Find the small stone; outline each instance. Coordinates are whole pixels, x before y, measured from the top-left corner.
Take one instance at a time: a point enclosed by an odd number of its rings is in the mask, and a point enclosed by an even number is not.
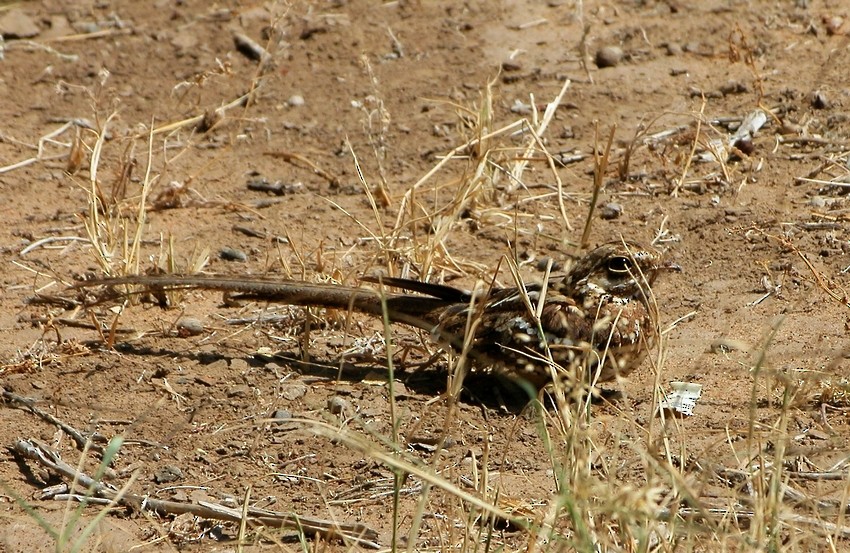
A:
[[[44,381],[38,380],[32,380],[31,382],[30,380],[30,384],[34,389],[41,390],[45,388],[46,388],[46,384]]]
[[[36,36],[41,32],[33,19],[21,10],[17,9],[12,9],[0,18],[0,34],[3,38],[10,39],[18,39],[31,38]]]
[[[287,104],[291,107],[299,107],[305,105],[305,99],[300,95],[293,95],[287,100]]]
[[[217,359],[207,364],[206,369],[207,372],[218,372],[220,371],[227,372],[229,369],[227,360],[222,358],[217,358]]]
[[[253,395],[251,387],[247,385],[241,384],[240,385],[236,385],[227,390],[227,397],[232,398],[247,398]]]
[[[220,258],[227,261],[233,261],[246,262],[248,258],[247,254],[239,250],[227,247],[226,247],[219,251]]]
[[[549,263],[552,258],[548,256],[544,256],[537,260],[536,265],[537,270],[541,271],[545,271]],[[561,269],[562,265],[556,261],[552,261],[552,270],[556,271]]]
[[[841,28],[844,23],[844,19],[839,16],[830,16],[824,15],[822,19],[824,25],[828,35],[832,36],[841,34]]]
[[[622,49],[616,46],[605,46],[596,51],[595,61],[598,68],[602,68],[613,67],[619,64],[622,60],[624,56],[624,53]]]
[[[748,93],[748,86],[744,83],[740,81],[731,80],[724,84],[720,86],[719,90],[722,95],[739,94]]]
[[[518,71],[523,67],[519,63],[513,60],[506,60],[501,63],[502,70],[509,72]]]
[[[736,141],[733,145],[743,154],[750,155],[754,152],[755,146],[751,138],[747,137],[746,138],[742,138]]]
[[[816,109],[825,109],[829,107],[829,102],[825,94],[821,91],[814,91],[811,96],[811,106]]]
[[[73,27],[76,32],[82,34],[90,34],[100,32],[101,30],[100,26],[97,23],[89,21],[78,21],[73,24]]]
[[[183,479],[183,475],[181,470],[179,467],[171,465],[166,465],[157,470],[154,475],[154,481],[158,484],[168,483],[178,481]]]
[[[176,324],[176,329],[179,337],[196,336],[202,334],[204,331],[203,323],[198,319],[190,317],[183,317]]]
[[[684,51],[681,45],[675,42],[670,42],[665,45],[666,54],[669,56],[678,56],[682,55]]]
[[[327,405],[328,411],[332,414],[338,415],[344,412],[350,411],[350,406],[349,402],[339,396],[335,396],[328,399]]]
[[[298,399],[302,397],[306,394],[307,390],[306,386],[302,384],[292,384],[283,388],[281,395],[287,400],[292,401]]]
[[[249,366],[248,362],[244,359],[240,358],[233,358],[230,363],[230,370],[236,372],[243,372],[248,370]]]
[[[605,204],[600,207],[600,217],[604,220],[612,220],[618,218],[623,213],[623,209],[622,205],[614,202],[610,202]]]
[[[213,387],[217,381],[213,378],[207,375],[195,375],[193,379],[194,383],[208,387]]]
[[[803,131],[803,127],[789,120],[784,120],[778,130],[778,133],[785,136],[792,135],[801,135]]]
[[[292,413],[285,409],[278,409],[272,413],[272,418],[276,421],[283,421],[288,420],[292,418]]]
[[[73,31],[67,18],[63,15],[52,15],[49,19],[49,29],[41,35],[45,39],[50,38],[55,38],[71,34]]]

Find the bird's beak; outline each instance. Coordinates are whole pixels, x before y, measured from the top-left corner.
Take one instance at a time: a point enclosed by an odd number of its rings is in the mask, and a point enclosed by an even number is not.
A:
[[[678,264],[674,262],[670,261],[664,261],[657,266],[657,270],[663,271],[678,272],[676,273],[683,271],[682,267]]]

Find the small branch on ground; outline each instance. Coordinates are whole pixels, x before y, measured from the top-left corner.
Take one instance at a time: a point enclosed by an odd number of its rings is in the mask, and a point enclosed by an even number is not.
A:
[[[126,493],[122,495],[113,487],[98,481],[63,461],[57,453],[44,444],[34,439],[17,439],[12,449],[18,454],[36,462],[67,479],[78,483],[83,487],[91,490],[94,495],[102,499],[116,500],[118,504],[137,510],[147,510],[169,515],[176,515],[187,513],[203,518],[239,522],[243,520],[243,513],[241,509],[235,509],[208,502],[201,502],[194,504],[154,499],[148,496]],[[248,517],[247,522],[264,526],[302,531],[307,535],[317,534],[328,540],[339,540],[372,549],[380,549],[376,541],[378,534],[374,529],[360,523],[342,524],[328,520],[249,507],[245,511]]]

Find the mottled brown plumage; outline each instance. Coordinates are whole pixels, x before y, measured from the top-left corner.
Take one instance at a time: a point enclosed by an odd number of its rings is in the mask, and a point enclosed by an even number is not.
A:
[[[151,290],[194,288],[219,290],[235,294],[237,298],[252,299],[295,305],[347,309],[379,316],[385,312],[391,322],[407,324],[428,331],[436,341],[460,351],[465,343],[474,365],[528,381],[542,387],[555,376],[571,377],[579,366],[587,368],[593,381],[604,382],[629,373],[641,363],[656,337],[656,315],[650,299],[649,287],[661,271],[679,268],[664,261],[658,252],[635,243],[612,242],[592,250],[578,261],[564,278],[550,283],[544,297],[543,285],[527,285],[524,292],[516,288],[497,289],[475,294],[452,287],[394,278],[380,278],[381,287],[397,288],[418,294],[382,293],[371,288],[236,276],[186,275],[130,276],[81,282],[76,287],[130,285],[141,285]],[[474,333],[471,340],[463,340],[470,328]]]

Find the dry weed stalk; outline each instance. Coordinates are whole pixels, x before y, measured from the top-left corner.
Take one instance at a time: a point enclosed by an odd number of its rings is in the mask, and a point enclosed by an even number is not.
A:
[[[506,207],[504,199],[513,197],[519,189],[528,190],[522,179],[530,160],[535,159],[534,152],[541,151],[555,182],[557,200],[565,231],[571,229],[564,202],[565,192],[553,158],[546,149],[542,138],[570,84],[566,80],[558,95],[548,104],[541,120],[534,106],[532,121],[519,120],[495,130],[493,99],[493,82],[489,82],[483,92],[481,105],[477,110],[457,107],[463,114],[461,118],[469,128],[471,136],[444,156],[402,196],[396,221],[388,236],[387,248],[419,268],[420,278],[429,280],[441,270],[462,274],[466,272],[464,265],[480,272],[481,268],[454,259],[445,240],[463,219],[469,219],[477,224],[484,223],[484,218],[499,218],[507,222],[504,226],[517,228],[516,219],[524,216],[519,207],[525,204],[521,199]],[[444,182],[425,189],[427,183],[450,167],[452,161],[466,161],[459,176],[451,176]],[[518,131],[528,136],[521,147],[501,145],[499,140],[513,137]],[[448,201],[440,203],[439,198],[446,190],[449,195]],[[428,231],[422,239],[421,225],[427,226]],[[503,176],[508,178],[508,184],[500,184]]]
[[[374,194],[382,208],[388,208],[392,203],[385,166],[388,153],[388,141],[387,137],[391,120],[389,112],[386,108],[380,90],[379,83],[367,56],[361,55],[360,59],[369,80],[373,92],[363,101],[361,108],[364,114],[364,125],[368,141],[372,149],[378,172],[379,183],[374,190]],[[373,107],[368,105],[373,103]]]
[[[815,267],[803,251],[802,251],[787,237],[771,233],[758,226],[753,225],[751,227],[740,229],[737,232],[746,234],[751,233],[756,233],[776,242],[786,249],[792,252],[800,258],[806,266],[812,276],[812,281],[823,291],[834,300],[846,307],[850,307],[850,294],[832,279],[824,274]]]

